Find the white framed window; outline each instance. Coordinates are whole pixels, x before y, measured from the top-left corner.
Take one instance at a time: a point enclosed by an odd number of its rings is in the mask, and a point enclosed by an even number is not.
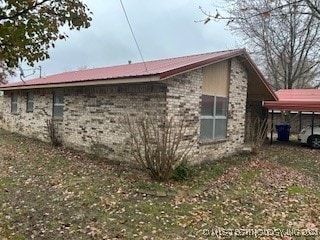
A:
[[[63,118],[64,100],[64,95],[62,91],[54,91],[53,96],[53,117],[56,118]]]
[[[227,97],[223,97],[207,95],[202,95],[201,107],[200,126],[200,136],[201,140],[207,140],[214,139],[218,140],[221,139],[225,139],[227,135],[227,115],[228,99]]]
[[[18,113],[18,94],[16,93],[12,93],[11,98],[11,113]]]
[[[26,107],[26,111],[29,112],[33,112],[34,104],[34,97],[33,93],[27,92],[27,96]]]

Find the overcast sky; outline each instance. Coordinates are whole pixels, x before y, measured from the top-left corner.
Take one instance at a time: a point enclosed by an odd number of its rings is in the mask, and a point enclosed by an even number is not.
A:
[[[215,12],[214,6],[210,5],[211,0],[179,0],[175,1],[169,0],[154,1],[146,0],[123,0],[124,5],[142,52],[145,61],[208,52],[230,49],[241,47],[236,41],[236,38],[229,33],[225,26],[225,22],[213,22],[205,25],[202,23],[196,23],[193,21],[203,19],[204,16],[199,9],[200,5],[209,10]],[[43,72],[46,76],[66,71],[76,70],[83,67],[90,68],[114,65],[125,64],[130,60],[133,62],[141,62],[140,56],[133,39],[119,0],[85,0],[85,2],[93,13],[93,20],[90,28],[71,32],[67,31],[69,38],[65,41],[58,41],[55,48],[50,50],[50,59],[43,62],[38,63],[37,66],[41,65]],[[38,73],[32,77],[38,77]],[[24,73],[28,76],[28,71]],[[22,68],[28,68],[26,65]]]

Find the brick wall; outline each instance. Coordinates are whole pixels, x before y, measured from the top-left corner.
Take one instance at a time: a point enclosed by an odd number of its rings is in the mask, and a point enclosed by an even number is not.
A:
[[[38,90],[32,91],[34,94],[34,99],[35,103],[34,108],[34,112],[26,112],[26,91],[15,91],[18,95],[18,114],[11,114],[11,91],[5,91],[4,100],[3,116],[4,120],[3,127],[8,130],[24,135],[37,138],[44,141],[48,140],[47,136],[48,137],[46,129],[46,123],[45,121],[51,117],[52,109],[52,95],[50,90]]]
[[[64,115],[60,130],[65,145],[84,150],[90,151],[93,145],[99,145],[108,157],[122,156],[123,159],[127,157],[127,137],[121,127],[120,120],[125,114],[136,116],[147,113],[153,116],[160,116],[174,117],[176,121],[184,120],[188,124],[187,135],[191,134],[195,129],[200,135],[200,112],[203,75],[202,68],[170,78],[161,83],[112,86],[65,88],[64,93],[65,98]],[[232,59],[231,64],[228,115],[228,124],[227,139],[223,141],[214,141],[205,144],[198,141],[192,149],[190,158],[193,163],[198,163],[204,160],[211,160],[235,153],[243,147],[245,131],[245,118],[247,87],[247,72],[238,60]],[[34,113],[26,113],[26,91],[19,91],[19,114],[11,114],[10,91],[5,91],[4,112],[5,128],[18,133],[48,141],[48,136],[46,128],[46,120],[52,118],[52,93],[54,89],[34,90]]]
[[[198,69],[187,73],[176,76],[166,81],[167,89],[167,108],[168,118],[172,117],[178,122],[184,121],[187,126],[185,140],[182,144],[182,148],[188,145],[187,141],[191,139],[197,141],[190,152],[190,161],[195,164],[200,162],[201,158],[199,155],[199,150],[198,143],[200,132],[200,104],[202,92],[202,79],[203,81],[202,69]],[[193,133],[197,131],[196,139],[192,138]]]
[[[64,88],[64,115],[63,119],[60,123],[59,132],[65,145],[78,149],[89,151],[92,146],[99,144],[99,150],[103,150],[107,154],[118,155],[125,151],[125,142],[127,138],[120,125],[120,119],[127,114],[133,117],[147,113],[152,116],[159,115],[164,115],[166,106],[165,101],[166,87],[162,84],[139,84],[135,85],[111,86],[92,87]],[[46,120],[52,119],[52,94],[54,89],[30,91],[34,93],[34,112],[26,112],[26,95],[27,91],[19,91],[18,106],[18,114],[11,114],[11,93],[7,90],[5,95],[4,128],[28,136],[37,138],[44,141],[49,141],[46,124]]]
[[[137,117],[146,114],[153,116],[164,116],[166,106],[165,101],[166,87],[162,84],[153,84],[147,85],[131,85],[83,88],[73,89],[67,90],[65,94],[65,111],[63,123],[64,127],[64,133],[63,140],[70,146],[77,148],[81,147],[87,151],[92,147],[97,147],[110,157],[115,157],[120,156],[128,150],[126,142],[127,138],[120,123],[123,118],[127,114],[133,117]]]
[[[208,161],[230,155],[235,153],[243,148],[245,133],[245,120],[246,110],[247,88],[247,72],[241,63],[236,59],[231,60],[231,66],[229,90],[228,121],[227,126],[227,139],[222,141],[214,141],[202,143],[199,141],[194,146],[191,152],[190,157],[191,162],[195,164],[199,163],[203,161]],[[189,132],[190,134],[195,128],[200,136],[200,112],[202,89],[202,80],[203,82],[202,68],[194,71],[174,77],[167,82],[168,87],[167,102],[168,115],[173,116],[177,119],[184,119],[190,123]]]

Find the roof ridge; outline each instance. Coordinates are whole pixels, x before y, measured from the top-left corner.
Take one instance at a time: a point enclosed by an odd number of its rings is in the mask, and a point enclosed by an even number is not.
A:
[[[171,57],[162,59],[158,59],[146,61],[144,62],[147,63],[158,62],[170,60],[180,59],[192,57],[207,55],[220,53],[229,52],[240,51],[244,49],[239,48],[239,49],[221,50],[221,51],[202,53],[189,55],[185,55],[177,57]],[[119,67],[129,65],[134,65],[143,64],[143,62],[138,62],[134,63],[126,64],[113,65],[101,67],[97,67],[86,69],[69,71],[65,72],[61,72],[64,73],[81,72],[86,71],[102,69],[107,68],[115,67]],[[56,73],[59,74],[61,73]],[[52,74],[55,75],[57,74]],[[52,76],[51,74],[50,76]]]
[[[224,50],[213,52],[201,53],[197,54],[187,55],[176,57],[171,57],[163,59],[158,59],[154,60],[146,61],[146,63],[149,62],[153,62],[164,61],[178,59],[186,58],[191,57],[207,55],[221,53],[226,52],[230,52],[244,50],[242,49],[232,49],[230,50]],[[141,63],[143,62],[138,62]]]
[[[211,52],[195,54],[191,55],[187,55],[176,57],[172,57],[163,59],[159,59],[147,61],[144,62],[147,64],[151,63],[164,62],[170,60],[174,60],[172,61],[179,59],[187,59],[191,57],[196,57],[208,55],[213,54],[222,54],[220,53],[243,51],[244,49],[239,48],[239,49],[221,50],[222,51]],[[132,63],[132,65],[136,64],[143,64],[143,62],[138,62],[136,63]],[[125,64],[123,65],[117,65],[120,66],[125,66]],[[146,70],[152,70],[152,68],[148,69]],[[170,65],[170,63],[165,64],[168,65]],[[116,67],[115,65],[114,67]]]

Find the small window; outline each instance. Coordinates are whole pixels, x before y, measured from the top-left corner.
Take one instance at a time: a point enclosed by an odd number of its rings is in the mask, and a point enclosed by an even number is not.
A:
[[[62,91],[55,91],[53,95],[53,117],[58,118],[63,118],[64,99],[64,96]]]
[[[227,112],[228,98],[224,97],[220,97],[207,95],[202,95],[201,113],[200,120],[200,137],[202,140],[217,139],[225,139],[227,134]]]
[[[34,97],[33,93],[28,92],[27,95],[27,102],[26,111],[29,112],[33,112],[34,104]]]
[[[14,93],[11,95],[11,113],[18,113],[18,94]]]

